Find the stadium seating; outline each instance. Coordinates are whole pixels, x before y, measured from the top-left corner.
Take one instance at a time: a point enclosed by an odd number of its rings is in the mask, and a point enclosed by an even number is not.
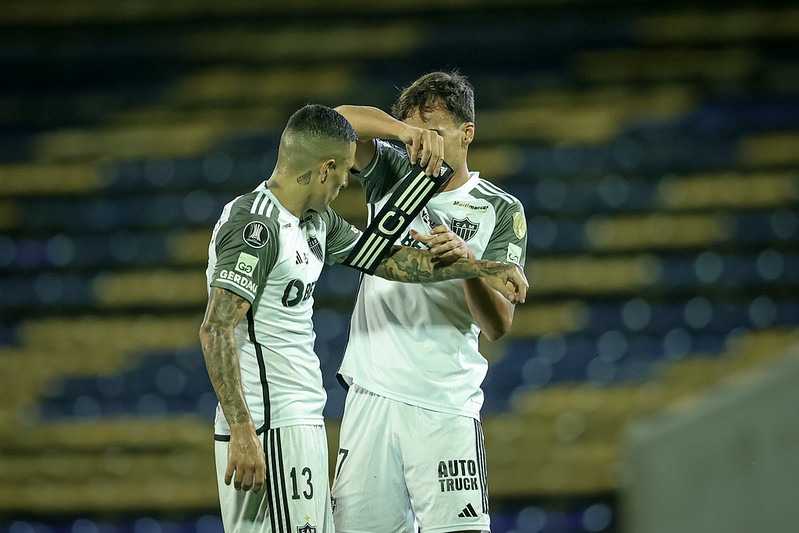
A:
[[[205,302],[204,270],[211,227],[225,202],[261,182],[273,166],[279,130],[292,110],[305,103],[362,103],[387,108],[399,88],[426,70],[458,67],[477,89],[477,134],[469,165],[522,200],[528,219],[528,303],[518,308],[512,330],[502,341],[482,344],[489,362],[484,416],[495,533],[618,532],[615,493],[625,480],[619,438],[628,423],[779,355],[799,340],[799,11],[787,1],[741,2],[730,5],[577,0],[567,5],[525,0],[380,3],[348,0],[323,5],[312,2],[101,0],[0,1],[0,68],[10,73],[0,91],[0,442],[0,530],[14,533],[98,530],[220,531],[211,460],[211,423],[215,402],[196,337]],[[329,397],[325,412],[331,446],[335,446],[345,394],[334,379],[345,341],[358,274],[337,266],[326,271],[315,289],[317,348]],[[362,227],[365,219],[363,192],[354,184],[334,204],[344,216]]]

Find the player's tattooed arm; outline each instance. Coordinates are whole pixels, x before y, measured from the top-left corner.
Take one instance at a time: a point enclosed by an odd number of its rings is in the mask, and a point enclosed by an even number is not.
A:
[[[241,385],[237,343],[235,339],[235,327],[245,316],[250,307],[249,302],[228,290],[211,287],[205,316],[200,329],[200,338],[209,377],[225,415],[231,425],[241,423],[251,422],[251,416],[245,400]]]
[[[233,484],[236,490],[252,490],[257,493],[261,490],[266,480],[265,456],[242,390],[238,352],[235,336],[235,329],[250,309],[250,304],[246,300],[227,290],[211,287],[208,304],[199,335],[209,376],[224,414],[229,424],[231,432],[228,448],[227,466],[224,480],[227,485]]]
[[[434,282],[455,279],[483,278],[490,287],[500,292],[505,298],[514,303],[525,301],[528,283],[521,269],[515,265],[496,262],[462,258],[446,266],[437,265],[433,254],[428,251],[402,246],[394,246],[391,251],[378,265],[374,275],[393,281],[416,283]]]

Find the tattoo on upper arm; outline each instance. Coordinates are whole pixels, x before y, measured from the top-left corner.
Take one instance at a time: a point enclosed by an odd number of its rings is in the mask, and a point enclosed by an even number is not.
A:
[[[249,302],[236,294],[230,291],[216,287],[211,287],[208,308],[205,322],[209,325],[217,327],[235,327],[244,316],[249,308]]]

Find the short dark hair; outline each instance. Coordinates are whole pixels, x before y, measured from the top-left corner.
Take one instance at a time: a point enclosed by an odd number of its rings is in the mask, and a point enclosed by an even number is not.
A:
[[[437,71],[423,75],[402,91],[392,108],[392,112],[397,119],[405,120],[417,110],[421,113],[429,113],[439,105],[450,112],[459,123],[474,122],[475,117],[474,104],[474,90],[467,78],[456,71],[450,72]]]
[[[308,104],[296,111],[289,119],[285,130],[313,138],[322,139],[338,140],[346,142],[355,142],[359,139],[353,128],[346,118],[332,108],[317,104]]]

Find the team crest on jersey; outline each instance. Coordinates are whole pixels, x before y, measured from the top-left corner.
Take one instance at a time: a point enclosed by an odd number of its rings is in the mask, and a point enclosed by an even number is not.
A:
[[[297,533],[316,533],[317,529],[315,526],[311,526],[308,521],[304,526],[297,526]]]
[[[467,217],[463,219],[453,219],[452,221],[451,230],[465,241],[470,240],[475,235],[479,228],[479,223],[474,223]]]
[[[265,225],[259,221],[252,221],[245,226],[242,235],[244,241],[253,248],[261,248],[269,241],[269,234]]]
[[[315,235],[309,235],[307,242],[310,249],[316,258],[321,262],[323,261],[323,251],[321,245],[319,241]]]

